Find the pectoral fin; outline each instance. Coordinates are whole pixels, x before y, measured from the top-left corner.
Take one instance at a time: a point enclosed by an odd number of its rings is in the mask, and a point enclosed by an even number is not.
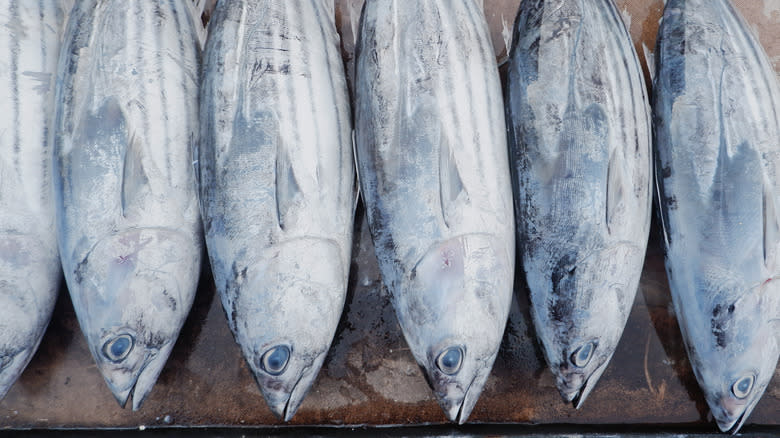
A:
[[[440,199],[440,203],[445,224],[449,227],[451,222],[451,215],[456,209],[455,204],[457,200],[464,188],[454,155],[452,150],[446,142],[446,136],[442,135],[440,138],[442,142],[439,155],[440,160],[439,165]]]
[[[296,178],[288,152],[279,138],[280,142],[277,149],[275,170],[276,206],[278,223],[280,228],[284,229],[290,208],[294,206],[300,196],[300,187]]]
[[[121,203],[123,216],[127,217],[134,206],[142,202],[143,194],[148,192],[149,179],[143,165],[143,152],[141,140],[133,134],[130,138],[125,152],[121,185]]]

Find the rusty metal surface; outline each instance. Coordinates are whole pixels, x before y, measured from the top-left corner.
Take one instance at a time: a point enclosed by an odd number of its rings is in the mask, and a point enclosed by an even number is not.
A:
[[[162,374],[146,402],[138,413],[119,408],[94,364],[76,320],[67,292],[63,288],[51,323],[39,350],[25,372],[0,404],[0,428],[87,428],[156,426],[281,425],[266,406],[231,335],[206,266],[194,306]],[[529,318],[527,294],[522,279],[517,276],[514,301],[502,348],[492,373],[470,418],[471,423],[606,424],[685,425],[716,431],[716,426],[709,421],[708,410],[688,363],[672,309],[659,241],[652,237],[639,290],[623,338],[607,370],[580,411],[561,401],[537,346]],[[386,291],[382,287],[365,220],[360,207],[357,212],[349,295],[333,346],[314,386],[291,425],[422,424],[446,421],[403,339]],[[736,3],[761,40],[780,76],[780,0],[748,0]],[[617,0],[643,63],[653,48],[663,1]],[[498,59],[505,57],[506,40],[520,1],[484,0]],[[351,69],[360,0],[337,1],[337,20],[341,34],[345,61]],[[780,426],[780,368],[747,424]]]

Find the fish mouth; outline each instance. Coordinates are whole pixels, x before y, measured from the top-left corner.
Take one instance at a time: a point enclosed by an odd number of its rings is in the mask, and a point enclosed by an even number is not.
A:
[[[129,399],[132,399],[131,407],[133,411],[138,411],[154,386],[160,373],[166,362],[167,354],[159,355],[161,354],[152,353],[140,369],[132,384],[129,387],[121,388],[116,387],[112,382],[110,372],[104,374],[104,378],[116,400],[120,407],[125,408]]]
[[[312,372],[312,367],[310,366],[302,369],[301,373],[286,396],[279,399],[276,392],[275,394],[261,385],[261,391],[270,409],[276,417],[285,422],[291,421],[305,398],[317,374]]]
[[[726,419],[722,419],[714,415],[715,410],[711,408],[716,423],[721,432],[728,433],[735,436],[739,431],[757,403],[760,398],[758,398],[748,405],[745,408],[739,416],[733,420],[727,417]]]
[[[576,409],[580,409],[600,378],[609,363],[609,359],[608,359],[591,373],[577,390],[569,392],[565,386],[565,380],[561,378],[564,383],[559,382],[557,386],[561,395],[566,402],[571,404]]]
[[[462,425],[466,422],[478,399],[481,391],[475,388],[473,390],[474,383],[480,375],[476,374],[469,383],[462,397],[458,399],[439,398],[440,402],[445,414],[449,421]]]

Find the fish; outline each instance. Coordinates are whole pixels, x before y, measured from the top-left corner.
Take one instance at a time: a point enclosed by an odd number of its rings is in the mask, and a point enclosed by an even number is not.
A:
[[[345,303],[351,256],[354,207],[356,197],[350,104],[336,27],[333,1],[236,0],[218,3],[211,20],[205,49],[200,116],[202,131],[199,158],[201,206],[208,252],[214,279],[231,331],[271,411],[281,420],[290,421],[299,408],[324,363]]]
[[[518,249],[530,294],[531,317],[546,360],[562,398],[576,408],[581,407],[610,362],[626,324],[637,291],[649,237],[652,201],[651,123],[648,93],[632,41],[613,0],[531,0],[524,2],[516,18],[505,89],[506,111],[514,193]]]
[[[37,349],[47,327],[57,298],[62,276],[57,245],[51,182],[52,143],[49,134],[53,124],[54,88],[60,42],[72,1],[48,0],[34,3],[20,0],[9,0],[0,7],[0,20],[5,29],[0,34],[3,62],[0,66],[0,98],[4,103],[4,115],[0,121],[0,400],[4,397],[21,374]]]
[[[780,351],[780,216],[777,209],[780,204],[780,147],[780,87],[765,53],[734,6],[728,0],[668,0],[657,38],[654,101],[656,179],[668,279],[674,308],[691,366],[719,430],[737,434],[768,386],[776,368]]]
[[[448,420],[462,424],[466,422],[488,378],[500,346],[513,294],[515,244],[511,186],[500,80],[490,36],[480,2],[469,0],[453,2],[368,0],[362,12],[356,54],[355,128],[358,174],[369,227],[383,283],[390,295],[404,338]]]
[[[131,397],[133,410],[138,410],[151,391],[173,347],[194,299],[204,250],[194,161],[199,136],[198,105],[200,51],[195,18],[188,0],[160,2],[128,2],[121,0],[85,0],[76,2],[69,19],[58,67],[54,130],[54,163],[53,178],[58,244],[65,278],[78,321],[98,368],[120,406],[124,407]]]

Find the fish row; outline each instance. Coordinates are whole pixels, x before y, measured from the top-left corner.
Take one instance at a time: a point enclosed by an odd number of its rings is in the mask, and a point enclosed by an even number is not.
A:
[[[379,266],[407,343],[449,420],[465,423],[479,396],[497,355],[509,311],[517,253],[530,290],[531,314],[544,355],[563,398],[578,408],[592,391],[615,350],[636,294],[647,245],[653,194],[652,145],[655,130],[656,182],[672,297],[693,369],[720,429],[738,431],[766,388],[778,361],[780,298],[775,279],[778,238],[776,166],[780,163],[780,91],[766,56],[728,0],[668,0],[659,32],[652,118],[647,89],[631,39],[612,0],[524,0],[516,18],[506,86],[502,89],[481,2],[369,0],[363,7],[357,44],[354,103],[351,107],[332,1],[219,1],[210,17],[207,38],[200,20],[205,1],[124,2],[113,0],[49,1],[37,5],[13,0],[1,11],[8,24],[0,39],[10,62],[0,69],[11,115],[0,147],[0,398],[33,355],[48,322],[62,270],[82,329],[99,369],[119,403],[138,409],[155,384],[193,302],[204,246],[229,326],[272,412],[287,421],[294,415],[322,366],[344,306],[351,255],[353,217],[359,185]]]

